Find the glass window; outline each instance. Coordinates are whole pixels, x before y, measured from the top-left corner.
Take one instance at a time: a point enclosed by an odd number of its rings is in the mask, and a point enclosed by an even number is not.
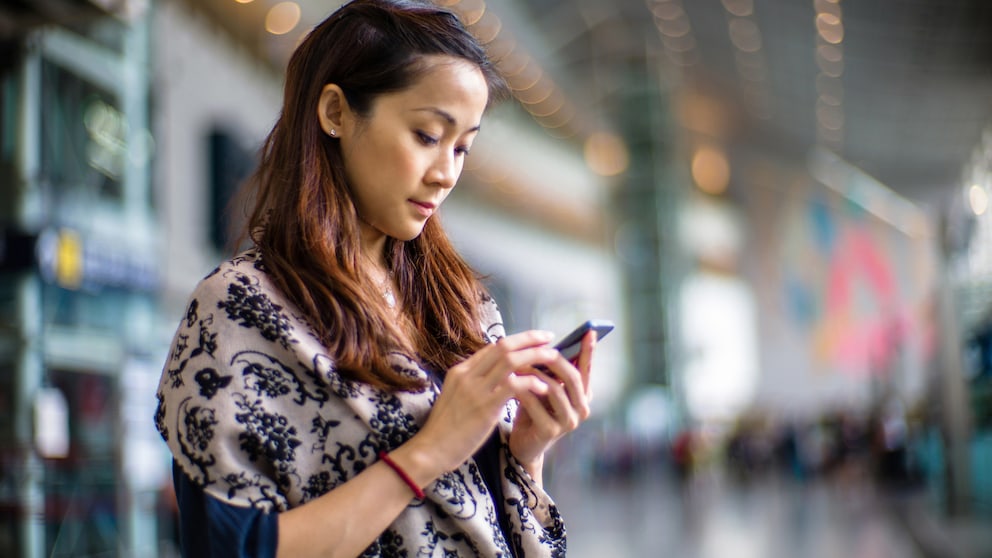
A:
[[[23,510],[18,498],[19,486],[24,477],[22,469],[19,465],[19,453],[15,448],[19,447],[15,441],[14,422],[13,424],[16,389],[14,378],[15,363],[10,360],[0,360],[0,383],[0,556],[15,556],[19,543],[18,529]]]
[[[18,123],[19,81],[15,67],[4,65],[0,69],[0,199],[10,200],[17,199],[14,193],[18,184],[16,167]],[[0,48],[0,56],[17,56],[16,52],[11,52],[12,48],[3,44]],[[13,207],[5,207],[2,211],[12,211]]]
[[[118,19],[113,17],[97,17],[66,22],[67,27],[75,32],[88,38],[100,46],[117,53],[123,53],[128,29],[126,25]]]
[[[44,307],[44,321],[46,325],[86,329],[103,333],[112,333],[126,340],[136,328],[148,328],[147,320],[149,306],[154,308],[154,293],[150,291],[137,291],[121,288],[95,285],[92,289],[70,290],[47,282],[43,287]]]
[[[243,183],[253,171],[256,164],[254,153],[240,144],[235,133],[217,128],[211,131],[208,136],[210,181],[210,239],[215,248],[222,251],[234,249],[240,230],[244,223],[243,212],[234,211],[236,207],[244,206],[241,189]]]
[[[123,177],[127,154],[126,142],[127,126],[123,113],[117,108],[117,100],[111,95],[55,64],[45,61],[42,65],[42,79],[41,182],[49,188],[54,202],[106,199],[121,202],[123,195]]]
[[[69,408],[70,443],[68,457],[44,460],[45,521],[47,556],[57,557],[82,556],[112,556],[117,554],[121,518],[118,509],[117,467],[114,458],[117,452],[116,395],[115,378],[111,376],[72,371],[51,371],[49,377],[51,384],[63,393]]]

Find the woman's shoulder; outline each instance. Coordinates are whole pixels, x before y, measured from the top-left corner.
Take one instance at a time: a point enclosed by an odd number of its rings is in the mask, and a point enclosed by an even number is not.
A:
[[[242,283],[249,281],[256,284],[268,283],[264,264],[260,254],[257,249],[253,248],[242,252],[231,258],[222,262],[200,280],[194,291],[207,293],[219,290],[226,290],[228,284],[233,282]]]
[[[263,259],[257,249],[251,249],[221,263],[197,285],[190,297],[190,307],[220,313],[213,320],[216,328],[224,322],[242,329],[256,329],[265,340],[277,342],[285,348],[294,343],[293,337],[299,336],[299,328],[306,325],[293,305],[274,284],[266,271]]]
[[[221,309],[230,304],[244,304],[253,305],[261,309],[273,306],[281,309],[288,304],[280,290],[274,286],[266,270],[264,262],[257,249],[250,249],[222,262],[198,282],[190,296],[190,301],[209,302],[212,307],[216,303]]]

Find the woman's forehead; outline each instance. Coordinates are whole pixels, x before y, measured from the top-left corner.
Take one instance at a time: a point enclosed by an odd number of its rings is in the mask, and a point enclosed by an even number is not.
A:
[[[488,101],[488,85],[481,70],[473,63],[453,57],[444,57],[443,59],[431,61],[422,71],[419,77],[410,87],[392,94],[384,95],[382,101],[405,111],[415,111],[436,116],[449,122],[454,121],[460,127],[472,127],[478,125]]]

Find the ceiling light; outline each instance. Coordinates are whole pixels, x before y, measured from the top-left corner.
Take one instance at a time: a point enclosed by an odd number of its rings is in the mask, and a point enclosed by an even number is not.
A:
[[[524,108],[532,115],[539,118],[551,116],[560,109],[565,102],[565,97],[560,91],[556,89],[553,94],[543,101],[534,105],[524,105]]]
[[[832,106],[840,106],[842,102],[842,99],[828,94],[820,94],[818,98],[818,103],[820,103]]]
[[[576,113],[574,106],[568,103],[564,103],[555,113],[547,117],[544,117],[539,120],[540,124],[547,129],[563,129],[558,137],[568,137],[572,136],[576,133],[571,130],[563,128],[572,121]]]
[[[515,97],[522,103],[532,105],[540,103],[546,100],[555,91],[555,84],[549,79],[545,77],[541,79],[531,87],[516,92]]]
[[[831,44],[838,44],[842,42],[844,34],[844,30],[840,18],[834,15],[825,13],[819,13],[816,18],[816,26],[819,33],[823,40]]]
[[[268,32],[275,35],[283,35],[290,32],[298,25],[301,15],[301,11],[300,6],[295,2],[287,1],[274,5],[268,12],[265,19],[265,27]]]
[[[981,216],[987,211],[989,203],[988,193],[984,188],[977,184],[970,186],[969,193],[969,204],[972,211],[976,216]]]
[[[728,111],[718,98],[705,95],[699,92],[688,91],[675,97],[674,111],[680,125],[689,130],[711,137],[724,137],[728,134],[729,120]]]
[[[664,20],[656,19],[655,21],[656,25],[661,33],[666,36],[676,38],[681,37],[687,34],[691,31],[691,27],[686,17],[673,20]]]
[[[691,163],[691,174],[695,183],[700,190],[709,194],[716,195],[723,194],[729,185],[730,169],[726,156],[722,150],[712,146],[701,146],[696,150]]]
[[[484,16],[487,8],[483,0],[477,0],[476,5],[474,6],[462,6],[459,10],[465,25],[470,26],[474,25]]]
[[[651,7],[650,10],[656,18],[663,20],[674,20],[683,17],[685,13],[682,7],[676,4],[670,4],[667,3],[663,4],[657,4]]]
[[[823,74],[832,77],[839,77],[843,74],[844,64],[843,59],[833,60],[829,60],[817,55],[817,62],[820,69]]]
[[[755,52],[761,49],[762,43],[762,39],[760,31],[755,23],[749,19],[735,18],[729,24],[729,32],[731,40],[738,49],[745,52]]]
[[[817,120],[822,127],[829,130],[840,130],[843,126],[843,112],[840,107],[822,104],[816,107]]]
[[[741,76],[752,81],[762,81],[767,78],[768,69],[763,58],[759,54],[740,51],[734,53],[738,71]]]
[[[695,48],[696,44],[695,40],[691,34],[688,34],[681,37],[662,37],[662,41],[666,49],[676,52],[687,52]]]
[[[723,5],[727,11],[736,16],[742,17],[751,15],[753,12],[753,0],[722,0]]]
[[[485,16],[480,20],[472,30],[478,40],[484,45],[489,43],[496,39],[502,28],[502,22],[498,17],[490,12],[486,12]]]
[[[627,148],[623,140],[617,135],[607,132],[595,132],[586,139],[584,146],[584,155],[586,163],[593,172],[602,176],[615,176],[627,170],[629,163],[629,156]]]
[[[832,76],[821,73],[816,77],[816,90],[821,95],[830,96],[839,99],[843,99],[843,85],[838,76]]]
[[[535,64],[530,64],[525,67],[526,72],[522,71],[508,79],[509,83],[511,89],[519,91],[525,91],[535,86],[542,78],[544,74],[542,69]]]
[[[838,18],[841,18],[841,8],[838,2],[831,0],[815,0],[814,4],[815,10],[818,13],[830,14]]]
[[[667,58],[676,65],[682,67],[688,67],[693,65],[698,61],[699,57],[696,50],[690,50],[683,52],[678,52],[670,50],[666,50],[665,53]]]
[[[526,53],[520,52],[503,58],[499,63],[500,69],[505,79],[506,78],[510,78],[515,76],[522,72],[531,62],[530,58]]]
[[[831,44],[822,44],[817,47],[817,55],[826,61],[835,62],[842,60],[843,54],[841,47],[839,45]]]
[[[512,54],[517,47],[517,43],[512,36],[508,36],[508,33],[503,33],[501,39],[486,46],[490,59],[494,61],[498,66],[502,67],[506,58]]]

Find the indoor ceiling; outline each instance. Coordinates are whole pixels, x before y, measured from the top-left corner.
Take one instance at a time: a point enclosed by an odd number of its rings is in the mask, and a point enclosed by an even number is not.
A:
[[[755,143],[770,145],[785,156],[802,157],[813,145],[821,144],[904,196],[919,202],[931,202],[960,184],[962,170],[992,119],[992,1],[979,0],[492,0],[436,0],[475,20],[490,25],[484,32],[515,40],[564,93],[581,122],[578,136],[601,127],[615,127],[631,68],[646,68],[690,97],[704,99],[720,109],[702,131],[720,135],[731,149]],[[204,11],[255,53],[281,68],[300,35],[340,5],[343,0],[301,0],[302,18],[293,32],[278,37],[264,31],[265,15],[278,1],[187,0],[187,5]],[[94,0],[0,0],[0,30],[24,29],[38,15],[68,13]]]
[[[547,34],[546,44],[556,51],[547,56],[577,83],[598,83],[590,105],[607,111],[618,96],[612,95],[627,60],[655,49],[661,52],[658,63],[662,76],[675,76],[681,85],[722,105],[726,119],[735,123],[730,143],[760,142],[774,145],[783,154],[800,156],[819,143],[899,193],[918,202],[931,203],[960,184],[962,171],[992,118],[992,3],[985,0],[862,0],[838,3],[828,0],[598,0],[520,0],[516,3],[530,14],[533,26]]]

